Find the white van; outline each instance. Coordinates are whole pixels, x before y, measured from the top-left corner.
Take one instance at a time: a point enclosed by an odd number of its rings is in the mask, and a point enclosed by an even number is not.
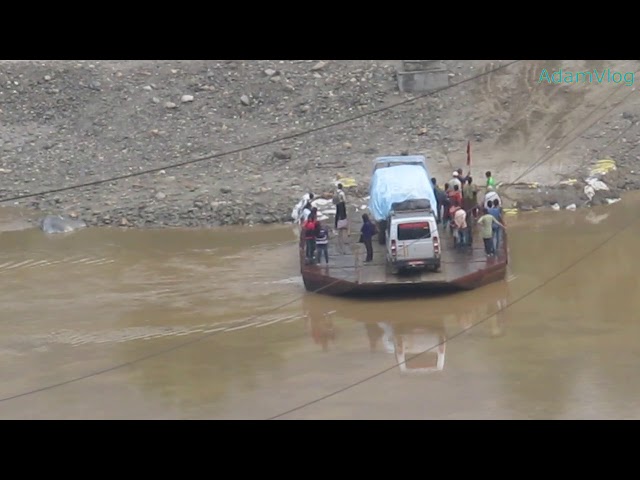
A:
[[[441,262],[441,252],[439,235],[435,215],[431,209],[425,210],[415,210],[403,212],[393,212],[390,216],[387,225],[386,238],[387,262],[391,269],[392,274],[396,274],[402,271],[427,268],[437,272],[440,268]]]

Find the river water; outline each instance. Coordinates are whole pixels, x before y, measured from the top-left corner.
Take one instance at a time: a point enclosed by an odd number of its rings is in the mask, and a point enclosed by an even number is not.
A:
[[[572,212],[529,213],[509,218],[511,261],[507,280],[468,292],[430,298],[341,299],[305,292],[300,279],[295,238],[291,227],[178,230],[85,229],[71,234],[48,236],[26,224],[20,211],[0,208],[0,418],[56,419],[203,418],[361,419],[572,418],[640,418],[640,408],[635,404],[640,381],[635,373],[640,363],[639,279],[640,260],[634,251],[640,231],[637,221],[640,196],[633,195],[610,207]],[[423,351],[442,342],[442,346],[406,365],[433,368],[400,370],[394,338]],[[564,274],[555,275],[625,226],[630,227]]]

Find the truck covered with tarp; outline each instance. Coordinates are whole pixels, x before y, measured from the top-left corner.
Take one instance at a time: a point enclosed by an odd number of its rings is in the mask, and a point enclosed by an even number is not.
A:
[[[389,215],[394,208],[394,204],[413,204],[424,205],[424,200],[428,200],[430,208],[435,211],[437,206],[435,194],[424,156],[398,156],[396,157],[380,157],[374,160],[373,174],[370,184],[370,191],[369,210],[376,222],[382,222],[387,220]]]

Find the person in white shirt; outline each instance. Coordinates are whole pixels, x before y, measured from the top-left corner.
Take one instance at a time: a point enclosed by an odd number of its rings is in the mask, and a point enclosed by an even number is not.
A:
[[[299,223],[302,224],[307,220],[310,214],[313,207],[312,203],[311,203],[314,197],[314,193],[309,193],[304,196],[301,202],[304,201],[304,204],[300,210],[299,217]]]
[[[449,186],[449,189],[453,190],[454,189],[454,185],[458,185],[460,191],[462,192],[462,183],[459,178],[459,173],[458,171],[454,171],[452,175],[452,179],[448,182]]]
[[[494,187],[488,187],[486,194],[484,196],[483,201],[483,205],[484,207],[491,208],[494,200],[498,200],[501,205],[502,203],[501,199],[499,195],[493,188]]]
[[[349,224],[347,216],[346,203],[346,196],[343,190],[343,185],[339,183],[333,198],[333,202],[336,206],[336,210],[334,222],[334,226],[338,233],[338,251],[342,254],[346,253],[345,237],[349,236]]]
[[[303,212],[308,205],[310,205],[314,198],[314,193],[308,193],[304,194],[300,201],[297,203],[292,212],[292,221],[302,223],[308,216],[311,206],[308,210],[305,215],[305,219],[303,219]]]
[[[299,219],[300,224],[302,224],[307,221],[308,218],[311,212],[312,207],[311,203],[308,202],[301,211]]]
[[[461,248],[468,245],[467,230],[467,223],[466,219],[467,215],[465,210],[458,205],[454,213],[454,222],[457,234],[457,238],[456,247]]]

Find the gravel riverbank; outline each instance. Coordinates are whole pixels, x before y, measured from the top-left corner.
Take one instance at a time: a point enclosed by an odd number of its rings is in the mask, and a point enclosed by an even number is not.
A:
[[[377,156],[406,152],[428,154],[433,174],[443,183],[454,168],[464,165],[467,139],[473,141],[473,174],[481,181],[483,171],[493,170],[498,181],[509,183],[536,160],[577,135],[581,135],[551,160],[502,190],[507,207],[526,209],[601,204],[627,190],[640,189],[640,129],[633,125],[640,117],[640,106],[634,95],[591,127],[579,132],[628,93],[628,87],[609,85],[541,85],[536,82],[541,68],[637,70],[637,62],[556,62],[524,61],[509,68],[418,101],[311,134],[252,150],[125,180],[8,203],[46,213],[77,215],[91,225],[116,225],[142,227],[265,224],[289,221],[292,207],[305,191],[330,192],[337,176],[353,178],[358,185],[350,191],[354,197],[366,195],[371,162]],[[149,169],[247,146],[345,119],[412,97],[397,90],[395,61],[42,61],[0,62],[0,199],[78,184]],[[507,61],[445,61],[452,83],[484,71]],[[615,159],[616,170],[607,172],[604,179],[610,190],[596,192],[591,201],[584,188],[591,169],[603,158]],[[603,148],[631,125],[631,129],[608,148]],[[546,187],[568,179],[577,180],[571,184]]]

